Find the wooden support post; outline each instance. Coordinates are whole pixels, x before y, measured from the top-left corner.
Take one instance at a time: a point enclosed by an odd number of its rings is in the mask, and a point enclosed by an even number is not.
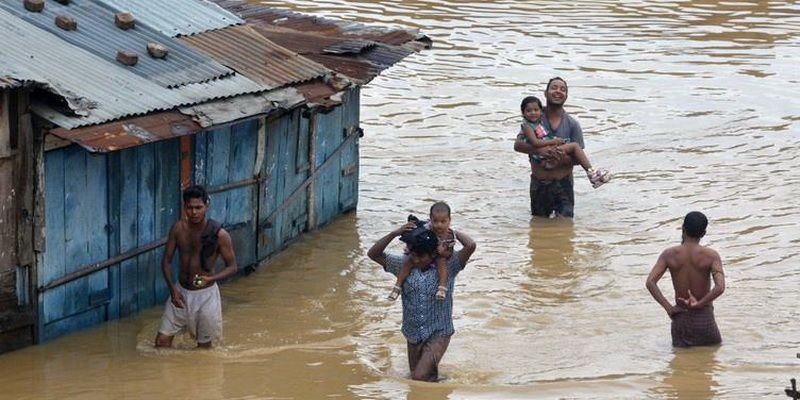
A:
[[[309,171],[309,177],[314,176],[316,171],[316,164],[317,132],[317,112],[314,110],[309,110],[309,122],[308,126],[309,132],[309,144],[308,149],[309,155],[308,157],[310,170]],[[316,185],[313,180],[308,186],[307,193],[307,203],[308,225],[308,230],[313,230],[317,228],[316,212],[315,211],[316,202],[315,189]]]

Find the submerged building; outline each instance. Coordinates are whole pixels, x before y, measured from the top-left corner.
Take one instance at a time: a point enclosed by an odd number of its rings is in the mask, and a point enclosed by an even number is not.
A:
[[[209,217],[221,221],[233,238],[238,264],[248,271],[286,247],[292,240],[357,207],[358,198],[360,89],[387,67],[431,45],[429,39],[415,30],[371,26],[303,15],[236,0],[172,0],[166,3],[143,0],[0,1],[0,184],[0,352],[44,341],[102,322],[127,316],[164,301],[168,295],[159,266],[167,231],[181,215],[181,189],[193,183],[207,185],[213,199]]]

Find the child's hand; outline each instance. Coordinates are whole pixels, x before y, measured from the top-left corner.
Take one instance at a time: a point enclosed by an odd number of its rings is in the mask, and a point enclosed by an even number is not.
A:
[[[551,139],[552,144],[553,143],[555,143],[555,145],[561,145],[566,143],[566,141],[564,139],[560,138],[556,138]]]

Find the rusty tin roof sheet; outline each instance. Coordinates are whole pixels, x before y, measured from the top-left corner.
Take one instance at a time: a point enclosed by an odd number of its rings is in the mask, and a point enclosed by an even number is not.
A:
[[[323,76],[332,72],[320,64],[286,49],[276,44],[249,26],[232,26],[226,28],[181,38],[183,42],[206,54],[252,79],[264,85],[270,89],[307,81]]]
[[[107,153],[158,141],[191,134],[201,131],[202,127],[188,116],[176,111],[169,111],[150,114],[145,116],[135,117],[124,120],[70,130],[62,128],[52,129],[50,133],[61,138],[78,144],[91,152]]]
[[[430,46],[430,39],[415,30],[361,24],[311,16],[272,8],[263,5],[247,3],[241,0],[211,0],[244,18],[246,22],[275,43],[347,76],[361,84],[367,83],[384,70],[408,56]]]
[[[215,4],[205,0],[170,0],[166,1],[144,0],[98,0],[118,10],[130,12],[137,19],[170,37],[190,35],[240,24],[244,22],[241,18]]]
[[[345,40],[335,37],[319,36],[313,33],[300,32],[266,25],[256,25],[255,29],[261,34],[283,47],[287,48],[315,61],[333,70],[343,74],[363,84],[371,80],[381,72],[417,51],[412,45],[392,46],[374,42]]]
[[[430,43],[430,39],[417,30],[399,27],[372,25],[320,17],[272,8],[261,4],[253,4],[243,0],[210,0],[245,19],[249,23],[270,25],[305,32],[314,33],[324,36],[358,38],[382,43],[390,45],[400,45],[413,41],[418,41]]]
[[[114,10],[103,4],[88,0],[73,0],[66,6],[53,1],[46,2],[43,12],[28,12],[21,1],[0,1],[0,7],[39,28],[47,31],[61,39],[41,44],[50,47],[62,46],[64,41],[87,51],[101,58],[166,87],[175,87],[180,85],[207,81],[229,75],[233,72],[213,59],[142,23],[129,30],[123,30],[114,25]],[[124,66],[116,61],[117,52],[121,50],[138,53],[138,62],[133,66]],[[147,51],[147,43],[159,43],[169,48],[169,54],[163,59],[152,58]],[[56,15],[65,15],[77,20],[77,29],[69,31],[59,28],[54,22]]]

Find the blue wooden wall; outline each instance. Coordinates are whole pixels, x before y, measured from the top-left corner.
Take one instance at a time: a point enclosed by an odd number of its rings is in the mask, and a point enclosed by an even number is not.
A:
[[[359,125],[359,94],[357,88],[344,94],[343,104],[326,113],[308,112],[299,109],[260,121],[266,126],[259,130],[259,120],[255,119],[195,135],[193,142],[193,181],[214,190],[239,183],[250,183],[212,193],[209,217],[219,220],[231,234],[239,267],[252,265],[277,253],[305,231],[324,225],[340,214],[356,207],[358,187],[358,140],[341,150],[313,186],[315,222],[311,226],[307,189],[290,198],[312,174],[310,151],[314,154],[317,169],[342,145],[346,134]],[[180,165],[180,142],[176,139],[141,146],[105,155],[93,155],[75,145],[48,152],[45,156],[45,184],[46,250],[38,256],[39,286],[45,285],[87,264],[100,262],[164,238],[175,221],[181,218]],[[148,307],[163,304],[168,296],[160,268],[163,246],[136,257],[39,294],[40,342],[108,320],[128,316]],[[265,144],[262,165],[257,165],[259,134]],[[173,277],[177,276],[177,256],[173,263]]]

